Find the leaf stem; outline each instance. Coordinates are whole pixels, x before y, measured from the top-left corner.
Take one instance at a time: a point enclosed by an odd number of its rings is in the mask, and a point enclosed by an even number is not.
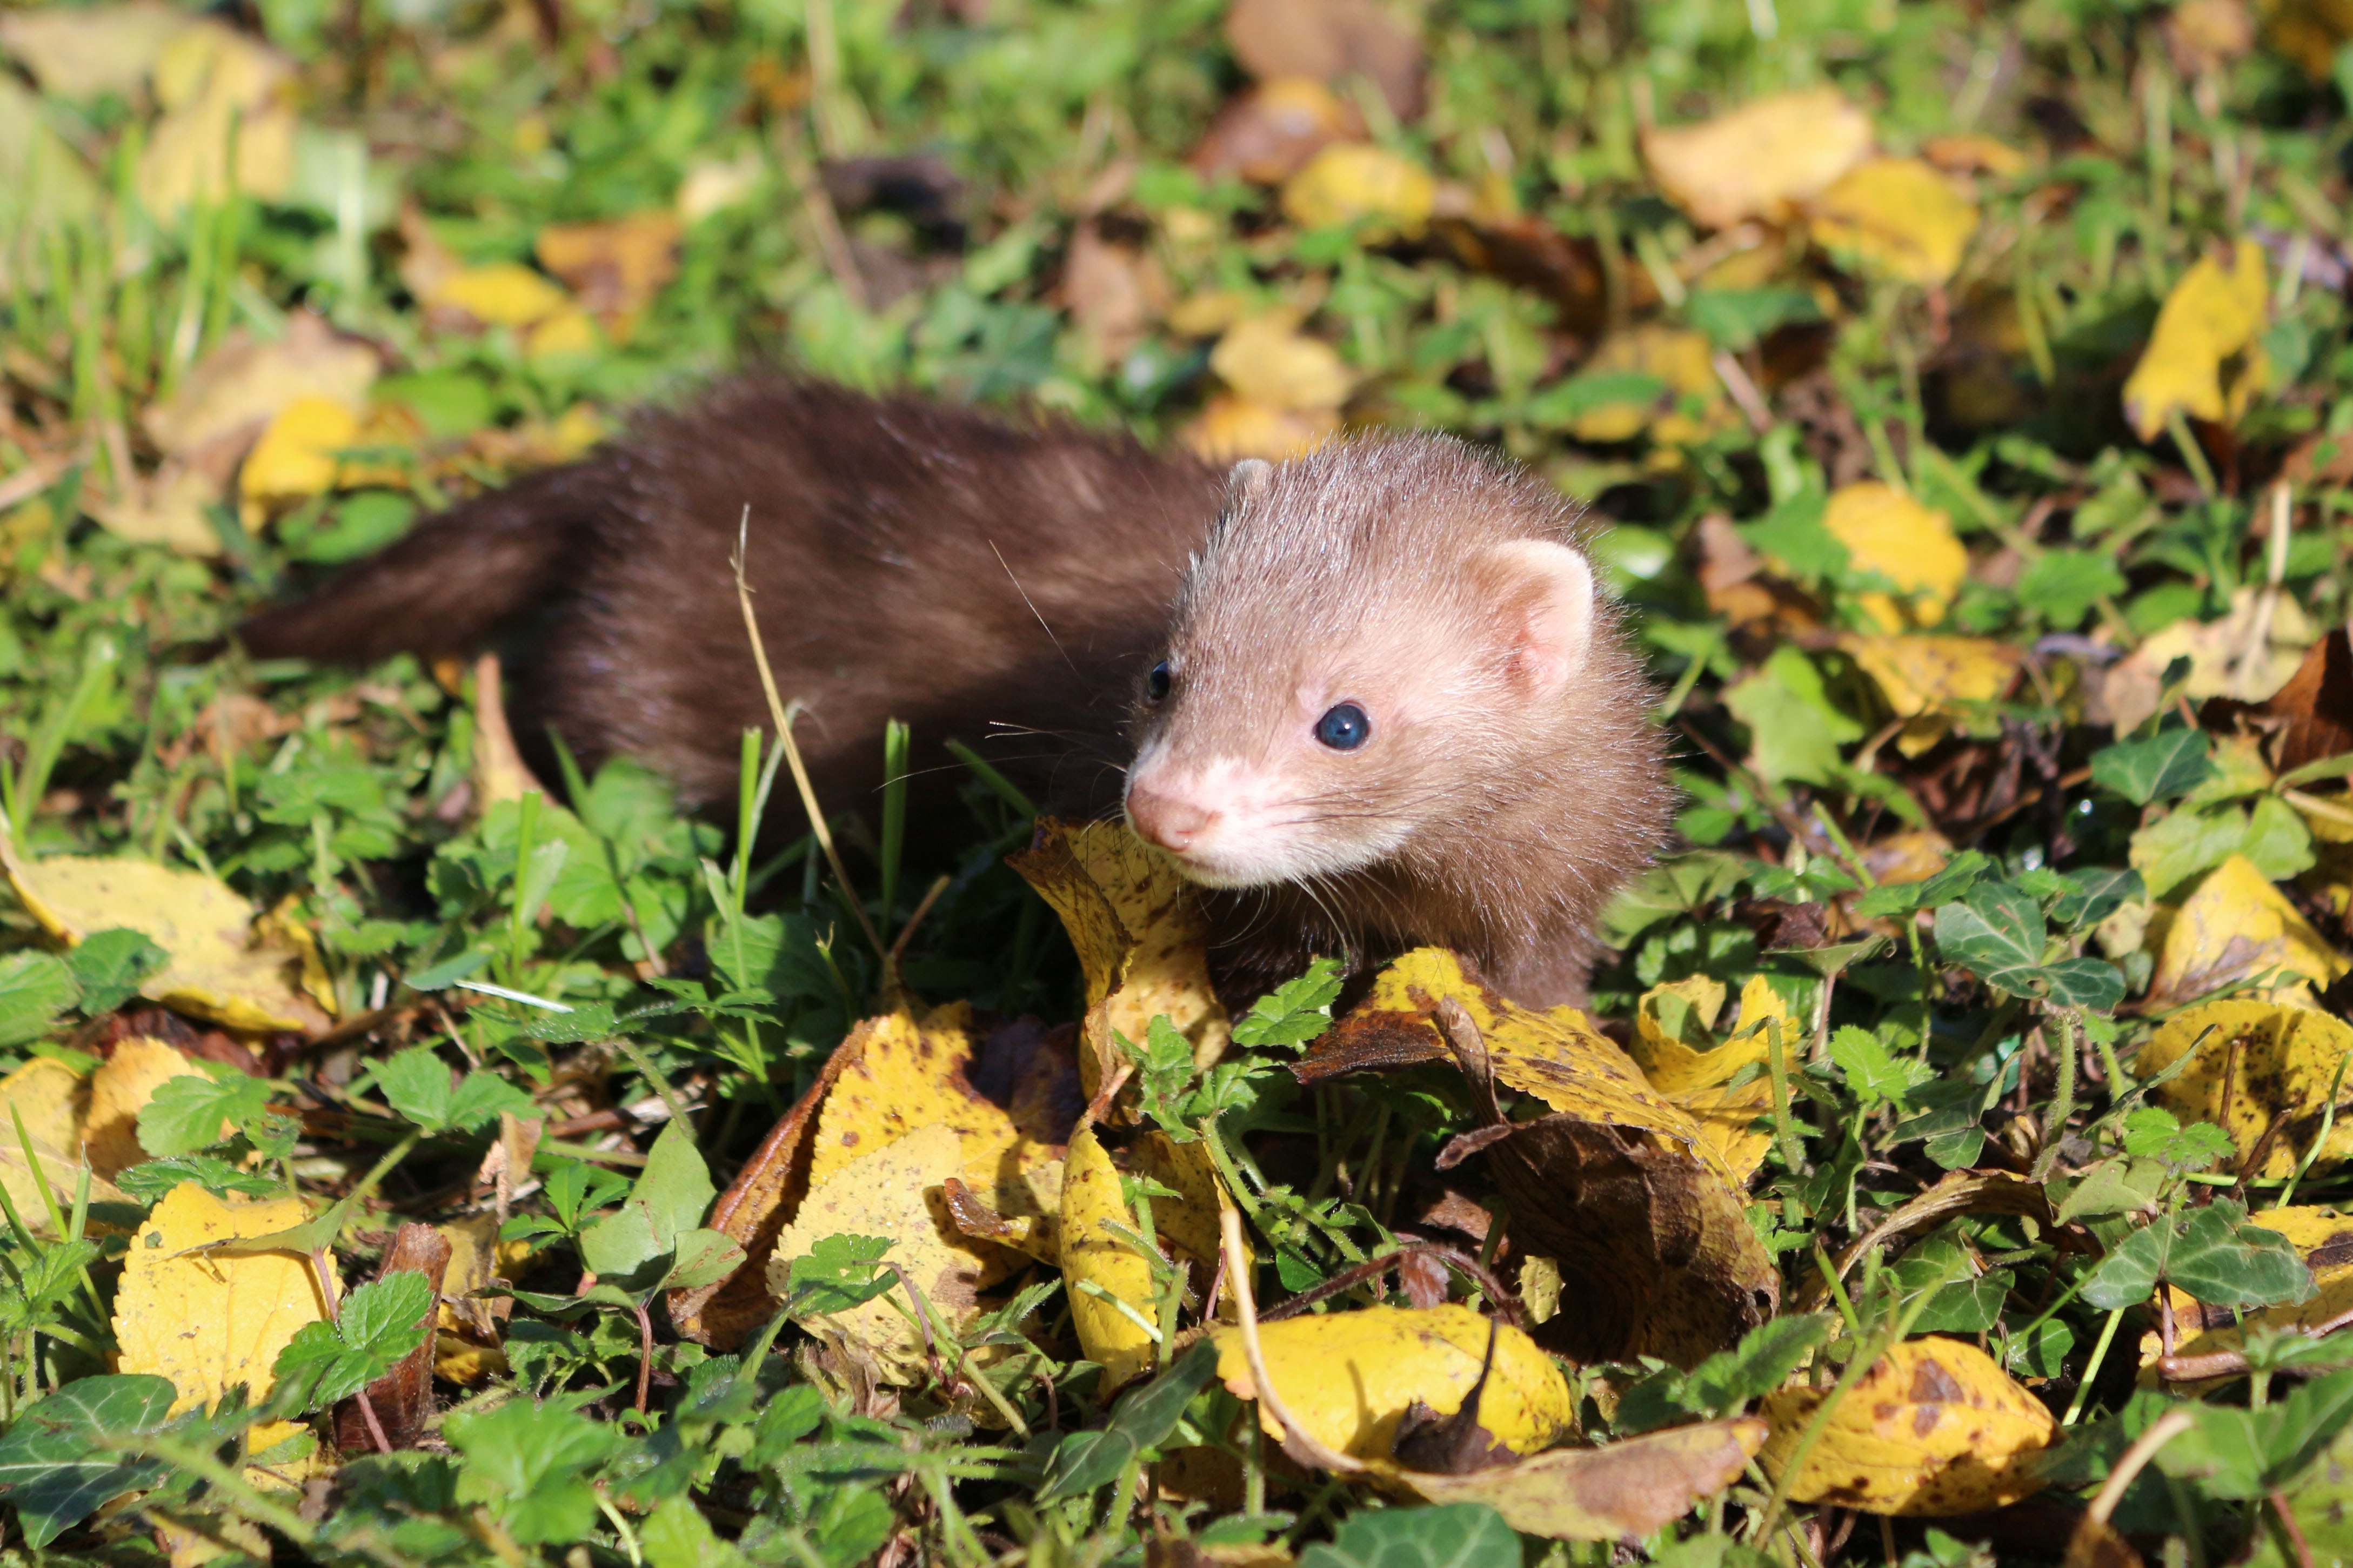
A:
[[[2064,1007],[2056,1009],[2050,1017],[2057,1031],[2056,1068],[2057,1076],[2052,1103],[2042,1124],[2042,1145],[2029,1177],[2038,1184],[2048,1180],[2065,1136],[2067,1122],[2073,1112],[2076,1088],[2078,1045],[2075,1010]]]

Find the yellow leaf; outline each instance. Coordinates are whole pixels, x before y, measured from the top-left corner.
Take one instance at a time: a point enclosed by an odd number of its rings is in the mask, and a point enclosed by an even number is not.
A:
[[[1718,1041],[1712,1028],[1725,994],[1720,983],[1704,976],[1662,984],[1644,995],[1638,1007],[1635,1039],[1629,1051],[1652,1085],[1698,1121],[1700,1146],[1735,1184],[1744,1185],[1758,1168],[1773,1140],[1769,1130],[1758,1131],[1758,1120],[1769,1112],[1773,1093],[1769,1079],[1758,1077],[1735,1088],[1727,1082],[1750,1066],[1768,1061],[1767,1019],[1780,1021],[1785,1048],[1794,1058],[1799,1024],[1766,975],[1751,976],[1740,997],[1739,1027],[1730,1041]]]
[[[243,1384],[257,1403],[274,1386],[273,1362],[303,1324],[327,1318],[312,1261],[306,1256],[275,1251],[237,1256],[191,1251],[206,1244],[264,1235],[304,1224],[311,1216],[298,1198],[230,1205],[185,1181],[165,1194],[132,1237],[127,1252],[113,1319],[121,1372],[153,1373],[169,1379],[175,1388],[174,1412],[213,1405],[230,1385]]]
[[[226,28],[225,23],[192,15],[155,0],[133,0],[128,4],[76,8],[48,7],[0,15],[0,44],[26,66],[48,94],[77,100],[111,91],[130,99],[146,80],[167,46],[187,31],[203,28]]]
[[[1871,1513],[1938,1517],[2000,1507],[2042,1489],[2034,1458],[2056,1436],[2057,1423],[2048,1409],[1974,1344],[1934,1337],[1905,1342],[1893,1347],[1843,1397],[1788,1492],[1794,1502],[1829,1502]],[[1787,1387],[1767,1397],[1761,1410],[1774,1428],[1758,1458],[1778,1483],[1802,1433],[1827,1391]]]
[[[566,292],[542,274],[519,263],[499,263],[457,270],[437,280],[423,301],[429,307],[457,311],[485,326],[529,327],[573,306]]]
[[[700,159],[688,164],[675,200],[675,211],[681,224],[691,226],[712,214],[739,205],[749,200],[768,180],[768,163],[756,147],[747,149],[733,160]]]
[[[498,1216],[491,1214],[446,1223],[437,1227],[451,1246],[436,1319],[435,1373],[438,1377],[465,1386],[508,1369],[498,1326],[502,1318],[495,1304],[479,1295],[501,1284]]]
[[[525,340],[525,354],[534,360],[593,353],[602,345],[594,320],[584,310],[568,307],[548,316],[530,327]]]
[[[1767,97],[1698,125],[1648,131],[1641,140],[1645,158],[1663,192],[1705,226],[1723,229],[1750,219],[1778,220],[1797,204],[1828,188],[1867,155],[1873,137],[1870,119],[1830,87]]]
[[[1944,869],[1955,852],[1950,840],[1932,829],[1918,829],[1894,834],[1866,846],[1862,852],[1862,862],[1879,886],[1910,885],[1926,880]]]
[[[248,508],[256,509],[247,519],[248,529],[259,523],[261,509],[324,493],[337,486],[342,452],[358,444],[362,422],[353,409],[320,395],[301,396],[277,414],[246,459],[239,475],[239,491]]]
[[[2202,257],[2176,285],[2163,303],[2147,347],[2124,388],[2125,412],[2143,440],[2154,438],[2175,411],[2209,422],[2234,421],[2264,378],[2265,367],[2258,339],[2266,323],[2268,290],[2263,250],[2254,239],[2240,239],[2228,266],[2211,255]]]
[[[1808,205],[1810,234],[1825,249],[1852,257],[1868,269],[1926,287],[1938,287],[1951,279],[1979,221],[1978,208],[1936,169],[1919,159],[1873,158],[1854,167]]]
[[[1649,376],[1662,384],[1660,394],[1646,400],[1630,398],[1587,407],[1568,421],[1568,431],[1578,440],[1600,445],[1628,441],[1646,431],[1662,445],[1690,445],[1737,419],[1726,398],[1714,363],[1714,348],[1700,332],[1650,322],[1607,337],[1579,370],[1579,378]]]
[[[1929,508],[1882,481],[1865,480],[1845,485],[1831,495],[1822,521],[1825,528],[1845,546],[1855,572],[1875,572],[1895,584],[1899,596],[1873,592],[1858,596],[1862,609],[1888,633],[1940,623],[1967,576],[1968,559],[1945,512]]]
[[[965,1075],[972,1059],[969,1005],[958,1002],[934,1010],[920,1022],[902,1013],[881,1016],[866,1024],[864,1043],[838,1076],[820,1110],[808,1178],[814,1188],[857,1161],[924,1126],[944,1126],[958,1137],[964,1156],[956,1174],[1008,1221],[1035,1220],[1039,1227],[1024,1248],[1050,1260],[1055,1256],[1052,1217],[1060,1212],[1061,1151],[1053,1095],[1056,1065],[1068,1072],[1067,1059],[1041,1050],[1016,1087],[1011,1107],[1002,1107],[976,1089]],[[1011,1261],[994,1254],[997,1265],[980,1283],[1000,1279]]]
[[[138,172],[139,191],[149,210],[161,216],[195,202],[221,200],[233,185],[240,194],[270,201],[283,196],[292,184],[295,119],[277,98],[293,74],[290,61],[249,36],[218,24],[179,31],[155,56],[154,95],[166,111],[151,131]],[[228,160],[234,144],[236,161],[233,172]]]
[[[222,497],[222,481],[206,470],[166,459],[152,477],[133,474],[113,497],[92,498],[86,507],[102,526],[118,537],[135,542],[162,544],[187,556],[218,555],[222,545],[208,519],[206,510]]]
[[[962,1237],[950,1222],[940,1184],[963,1170],[962,1143],[952,1128],[933,1123],[840,1168],[826,1182],[816,1184],[777,1241],[768,1265],[770,1292],[780,1301],[787,1296],[789,1264],[826,1237],[846,1234],[888,1237],[893,1245],[886,1258],[905,1271],[950,1334],[960,1332],[976,1312],[978,1289],[992,1268],[1002,1273],[1002,1250]],[[924,1337],[908,1314],[914,1310],[901,1286],[842,1313],[816,1315],[812,1320],[875,1363],[883,1380],[901,1385],[917,1384],[928,1375]]]
[[[13,1120],[0,1113],[0,1183],[19,1216],[37,1232],[48,1231],[47,1205],[41,1194],[44,1183],[62,1211],[72,1208],[82,1160],[82,1131],[90,1097],[90,1082],[61,1061],[37,1057],[0,1080],[0,1110],[13,1110],[24,1121],[38,1167],[37,1176],[19,1142]],[[91,1186],[92,1198],[121,1196],[111,1185],[94,1174]]]
[[[1282,411],[1300,412],[1335,409],[1345,403],[1354,384],[1354,375],[1333,348],[1320,340],[1302,334],[1287,313],[1251,318],[1236,323],[1223,334],[1210,357],[1211,367],[1229,387],[1246,399]]]
[[[149,409],[141,419],[149,435],[167,456],[186,457],[219,441],[237,439],[258,430],[289,405],[304,396],[321,396],[355,411],[362,407],[380,368],[377,353],[367,344],[339,338],[317,317],[306,311],[294,313],[283,338],[261,342],[238,330],[201,359],[170,400]]]
[[[2189,1007],[2163,1022],[2139,1056],[2142,1075],[2158,1073],[2195,1047],[2196,1058],[2181,1074],[2153,1090],[2154,1099],[2184,1121],[2223,1125],[2235,1142],[2241,1162],[2250,1158],[2277,1116],[2290,1118],[2283,1137],[2274,1139],[2259,1177],[2284,1177],[2295,1169],[2316,1133],[2341,1062],[2353,1048],[2353,1026],[2317,1010],[2237,997]],[[2348,1123],[2333,1131],[2320,1159],[2331,1163],[2353,1155],[2353,1119],[2339,1118]]]
[[[1304,1315],[1260,1325],[1260,1337],[1268,1375],[1292,1417],[1325,1446],[1359,1459],[1388,1459],[1399,1421],[1417,1400],[1441,1415],[1452,1415],[1478,1379],[1489,1340],[1490,1320],[1462,1305],[1451,1303],[1426,1310],[1377,1306],[1344,1312]],[[1493,1363],[1479,1407],[1479,1424],[1514,1453],[1536,1454],[1556,1442],[1574,1426],[1575,1398],[1557,1367],[1525,1331],[1497,1323]],[[1237,1397],[1254,1401],[1256,1393],[1238,1327],[1219,1326],[1210,1331],[1219,1349],[1219,1376]],[[1283,1436],[1262,1405],[1259,1417],[1271,1437]]]
[[[1314,451],[1338,433],[1340,423],[1336,409],[1295,414],[1229,394],[1214,395],[1179,435],[1186,447],[1208,461],[1226,465],[1251,456],[1280,462]]]
[[[2176,660],[2187,658],[2190,666],[2180,692],[2195,703],[2217,696],[2258,702],[2277,693],[2295,674],[2317,631],[2292,595],[2268,601],[2255,584],[2234,589],[2228,616],[2204,624],[2186,617],[2147,637],[2131,653],[2110,668],[2102,688],[2110,720],[2118,734],[2137,728],[2156,711],[2164,693],[2164,675]],[[2251,660],[2245,655],[2260,639],[2261,646]]]
[[[1114,1225],[1134,1233],[1136,1220],[1124,1195],[1120,1173],[1089,1124],[1071,1137],[1065,1166],[1061,1215],[1061,1253],[1068,1304],[1083,1354],[1103,1365],[1100,1392],[1103,1397],[1153,1368],[1159,1321],[1153,1266],[1135,1247],[1108,1227]]]
[[[1113,1030],[1140,1044],[1154,1016],[1164,1016],[1192,1042],[1197,1063],[1206,1066],[1222,1054],[1229,1036],[1228,1021],[1210,982],[1206,954],[1208,929],[1198,889],[1121,823],[1073,824],[1041,816],[1031,847],[1008,861],[1056,910],[1082,963],[1088,1005],[1080,1069],[1082,1090],[1091,1103],[1108,1072],[1124,1060],[1110,1038]]]
[[[2234,854],[2205,877],[2165,927],[2149,992],[2155,997],[2193,997],[2234,980],[2275,973],[2282,985],[2302,981],[2324,986],[2347,972],[2348,965],[2251,861]]]
[[[1949,636],[1846,635],[1838,643],[1877,684],[1894,716],[1906,721],[1897,739],[1898,750],[1905,756],[1917,756],[1952,731],[1955,719],[1969,717],[1968,705],[1990,703],[2005,694],[2016,678],[2021,658],[2015,646],[1991,639]]]
[[[1556,1448],[1514,1463],[1456,1475],[1408,1472],[1396,1479],[1429,1503],[1482,1502],[1498,1510],[1511,1527],[1522,1532],[1573,1541],[1613,1541],[1645,1537],[1686,1514],[1696,1501],[1720,1492],[1741,1474],[1769,1430],[1765,1421],[1752,1417],[1732,1421],[1700,1423],[1591,1448]]]
[[[1282,203],[1285,215],[1303,228],[1317,228],[1366,220],[1366,237],[1418,237],[1426,228],[1435,205],[1438,184],[1425,169],[1393,153],[1359,142],[1336,142],[1323,149],[1282,186]]]
[[[76,945],[90,932],[119,927],[139,931],[171,955],[166,966],[142,984],[141,994],[234,1028],[321,1032],[330,1020],[295,983],[301,954],[254,942],[250,907],[226,885],[199,872],[114,857],[53,857],[29,863],[16,858],[6,837],[0,836],[0,865],[31,916],[52,934]]]
[[[133,1037],[121,1041],[90,1078],[86,1140],[89,1156],[95,1172],[109,1178],[152,1157],[138,1140],[136,1120],[162,1084],[175,1077],[206,1076],[200,1067],[165,1042],[148,1037]],[[224,1121],[222,1136],[230,1130]]]
[[[586,310],[603,321],[617,342],[628,342],[643,310],[677,272],[681,218],[669,210],[651,210],[607,222],[548,226],[535,239],[535,252],[541,263],[573,289]]]

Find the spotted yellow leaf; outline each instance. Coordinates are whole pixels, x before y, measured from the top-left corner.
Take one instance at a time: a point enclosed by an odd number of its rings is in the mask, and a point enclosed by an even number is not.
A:
[[[201,1250],[208,1244],[264,1235],[302,1225],[311,1216],[298,1198],[229,1204],[188,1181],[168,1192],[130,1240],[113,1321],[121,1373],[150,1373],[170,1379],[175,1389],[174,1411],[214,1404],[230,1385],[243,1384],[257,1401],[273,1386],[275,1359],[302,1325],[328,1316],[312,1261],[305,1255],[275,1251],[232,1255]]]
[[[2347,972],[2348,964],[2250,860],[2235,853],[2206,876],[2169,918],[2151,921],[2150,935],[2157,940],[2158,955],[2149,987],[2153,996],[2191,999],[2238,979],[2272,976],[2274,984],[2324,986]]]
[[[1788,1481],[1788,1495],[1797,1502],[1827,1502],[1880,1514],[1942,1516],[2004,1506],[2042,1488],[2035,1458],[2056,1436],[2057,1422],[2046,1406],[1972,1343],[1927,1337],[1895,1344],[1844,1394],[1799,1473]],[[1802,1434],[1828,1391],[1793,1386],[1767,1396],[1761,1411],[1773,1428],[1758,1458],[1767,1474],[1780,1483]]]
[[[2353,1027],[2325,1013],[2253,999],[2232,998],[2189,1007],[2162,1022],[2139,1056],[2143,1074],[2156,1074],[2194,1049],[2197,1056],[2187,1068],[2153,1090],[2153,1097],[2184,1121],[2221,1124],[2232,1136],[2242,1160],[2251,1157],[2276,1118],[2288,1117],[2284,1136],[2274,1138],[2260,1177],[2285,1177],[2308,1151],[2336,1082],[2339,1064],[2353,1048]],[[2319,1159],[2333,1163],[2353,1154],[2353,1124],[2333,1130]]]

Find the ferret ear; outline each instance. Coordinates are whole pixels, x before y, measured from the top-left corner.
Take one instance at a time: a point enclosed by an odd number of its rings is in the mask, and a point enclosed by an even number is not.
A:
[[[1504,601],[1512,617],[1506,624],[1509,673],[1533,697],[1551,696],[1585,666],[1595,616],[1595,591],[1591,570],[1584,555],[1573,546],[1542,540],[1520,540],[1495,547],[1488,553],[1505,577]]]
[[[1227,504],[1231,509],[1255,499],[1264,491],[1272,479],[1273,466],[1263,458],[1250,458],[1237,461],[1229,473]]]

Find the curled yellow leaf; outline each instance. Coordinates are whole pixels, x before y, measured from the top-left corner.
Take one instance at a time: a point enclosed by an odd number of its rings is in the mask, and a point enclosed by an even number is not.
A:
[[[2264,378],[2265,365],[2258,339],[2267,321],[2268,288],[2263,250],[2254,239],[2242,238],[2226,261],[2212,255],[2202,257],[2172,289],[2161,308],[2148,344],[2123,390],[2126,412],[2137,435],[2152,439],[2176,412],[2210,422],[2234,420]]]

